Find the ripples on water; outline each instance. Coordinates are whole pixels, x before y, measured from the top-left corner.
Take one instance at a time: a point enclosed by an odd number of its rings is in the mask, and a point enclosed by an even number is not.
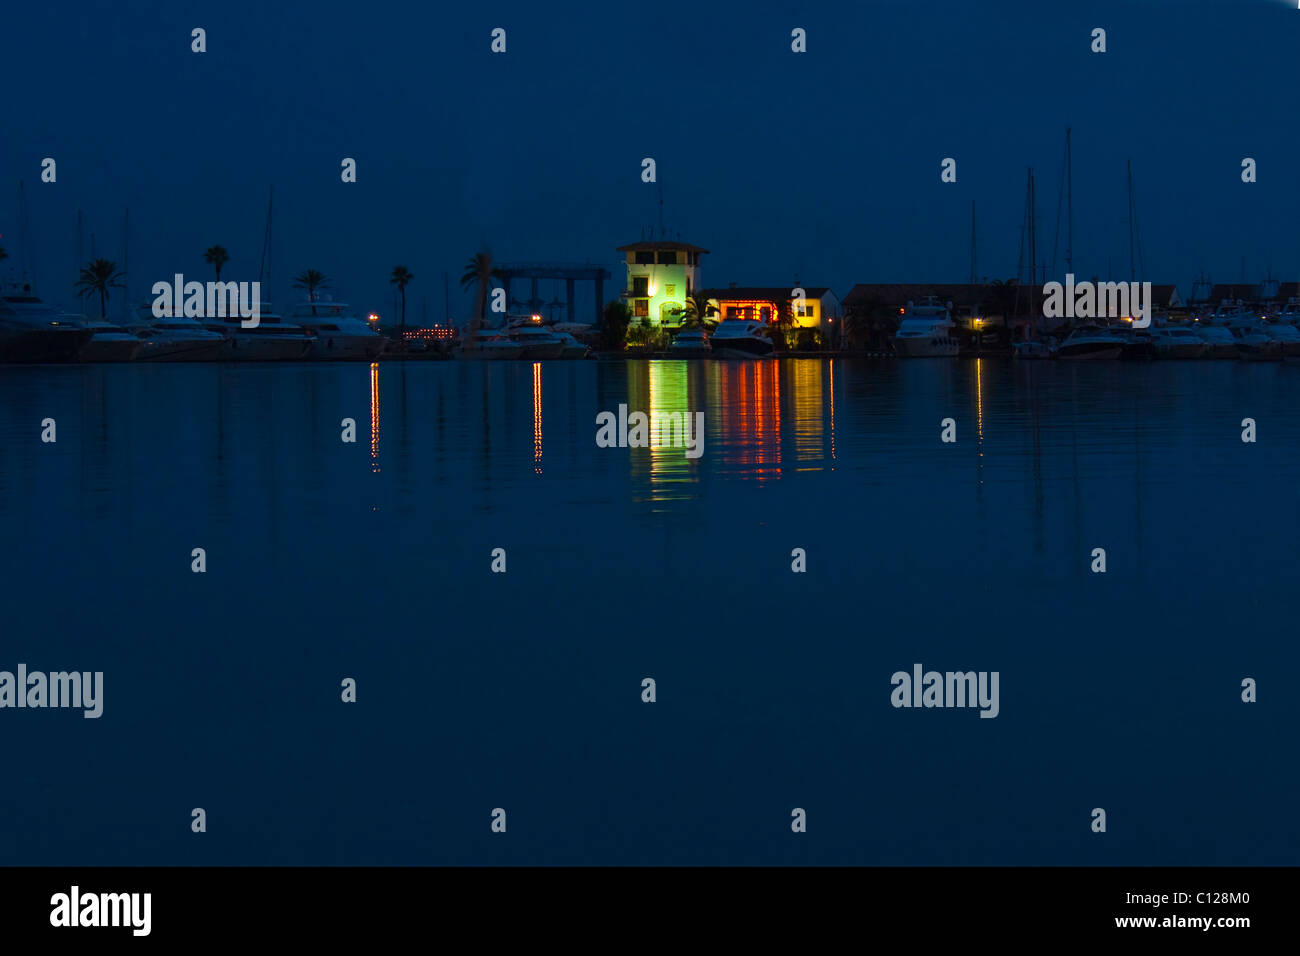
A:
[[[0,518],[7,611],[0,664],[105,670],[106,715],[97,722],[28,711],[0,714],[0,740],[15,771],[0,800],[0,832],[19,862],[365,862],[1298,863],[1290,676],[1297,672],[1292,595],[1297,573],[1300,367],[1222,362],[1089,364],[835,359],[768,362],[397,363],[380,365],[0,368]],[[1001,716],[890,709],[888,675],[917,661],[939,669],[1001,670]],[[705,454],[689,460],[680,448],[598,449],[595,415],[623,404],[642,412],[705,412]],[[488,842],[488,811],[509,808],[510,842]],[[809,808],[807,840],[787,840],[792,806]],[[1102,843],[1087,829],[1091,807],[1106,806],[1112,823]],[[205,806],[213,833],[191,838],[192,806]],[[1260,704],[1239,702],[1241,677],[1260,679]],[[358,678],[358,704],[337,702],[341,677]],[[640,679],[659,680],[659,703],[640,704]],[[1107,575],[1087,572],[1092,548],[1107,548]],[[492,548],[508,550],[507,575],[487,572]],[[190,574],[190,550],[207,548],[208,573]],[[790,574],[792,548],[808,550],[809,573]],[[57,419],[58,443],[38,441],[44,417]],[[1259,442],[1240,442],[1244,417],[1257,419]],[[340,442],[341,419],[356,419],[357,443]],[[939,442],[945,417],[956,420],[958,443]]]

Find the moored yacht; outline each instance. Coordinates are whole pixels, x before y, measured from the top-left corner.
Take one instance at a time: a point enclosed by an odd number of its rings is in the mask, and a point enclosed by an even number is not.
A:
[[[540,314],[507,317],[508,338],[522,346],[522,358],[529,360],[557,359],[562,357],[566,347],[565,341],[544,325]]]
[[[143,345],[136,357],[135,361],[167,361],[172,362],[211,361],[221,359],[226,340],[224,334],[207,329],[194,318],[182,316],[154,316],[151,302],[139,306],[136,311],[138,322],[132,329]]]
[[[460,342],[453,350],[453,354],[458,358],[469,360],[510,360],[522,358],[524,349],[523,345],[512,340],[497,329],[481,329],[475,332],[466,332],[461,335]]]
[[[1057,351],[1057,358],[1075,360],[1115,359],[1119,357],[1124,347],[1124,340],[1108,327],[1089,325],[1075,328],[1062,343]]]
[[[1201,358],[1205,353],[1207,348],[1206,340],[1195,329],[1184,326],[1164,326],[1157,328],[1153,328],[1151,334],[1157,354],[1162,358],[1189,359]]]
[[[589,347],[570,333],[553,329],[553,334],[559,338],[563,344],[563,349],[560,357],[564,359],[579,359],[586,358],[589,352]]]
[[[950,303],[946,305],[933,296],[927,296],[917,303],[908,302],[894,339],[895,348],[899,357],[956,357],[959,352],[959,342],[956,336],[956,327],[951,318]]]
[[[762,321],[753,319],[740,319],[728,318],[719,323],[710,340],[710,355],[721,358],[759,358],[772,355],[774,345],[765,333],[766,327]]]
[[[669,352],[675,357],[698,357],[710,354],[711,349],[709,339],[704,329],[700,328],[690,328],[679,331],[669,348]]]
[[[1270,317],[1274,322],[1287,324],[1293,326],[1300,322],[1300,300],[1295,297],[1290,297],[1284,305]]]
[[[385,348],[386,340],[363,319],[355,315],[347,304],[330,300],[301,302],[290,308],[284,319],[291,325],[296,325],[314,334],[305,357],[311,361],[342,360],[369,360],[377,358]]]
[[[142,349],[144,344],[134,332],[103,319],[90,319],[80,314],[65,314],[63,318],[77,323],[92,332],[92,337],[78,352],[76,360],[80,362],[117,362],[132,361]]]
[[[264,302],[260,304],[258,325],[244,329],[240,316],[233,316],[204,319],[206,329],[225,335],[225,341],[220,358],[227,360],[250,361],[290,361],[304,358],[312,347],[314,334],[301,326],[284,322],[282,316],[273,310],[270,304]]]
[[[1198,323],[1195,328],[1197,333],[1205,344],[1205,350],[1202,357],[1214,359],[1235,358],[1239,355],[1236,338],[1228,328],[1221,326]]]
[[[1239,357],[1249,361],[1277,361],[1283,358],[1283,344],[1269,336],[1256,324],[1248,321],[1241,321],[1229,327],[1234,336]]]
[[[1295,326],[1282,322],[1267,322],[1260,325],[1260,330],[1270,339],[1278,344],[1284,358],[1300,358],[1300,333]]]
[[[25,285],[20,287],[8,287],[0,291],[0,362],[27,363],[43,363],[72,361],[93,336],[93,332],[81,326],[79,322],[63,315],[31,292],[30,286]]]

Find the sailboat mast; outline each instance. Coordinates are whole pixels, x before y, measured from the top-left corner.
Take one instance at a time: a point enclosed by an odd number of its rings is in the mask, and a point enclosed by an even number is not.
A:
[[[23,282],[29,284],[34,291],[36,287],[35,276],[35,268],[30,231],[29,214],[24,182],[20,179],[19,202],[19,240],[24,272]]]
[[[85,262],[84,257],[84,211],[78,208],[77,217],[76,252],[76,259],[74,271],[74,287],[76,282],[80,277],[80,271]]]
[[[970,265],[970,286],[975,286],[977,281],[976,238],[976,203],[972,199],[971,232]]]
[[[1035,179],[1031,168],[1029,172],[1029,241],[1030,285],[1038,284],[1037,260],[1036,255],[1036,190]]]
[[[1130,268],[1130,282],[1135,281],[1134,244],[1134,210],[1131,161],[1130,157],[1127,164],[1127,179],[1129,222]]]
[[[123,261],[122,278],[123,282],[120,313],[124,322],[129,319],[129,303],[130,299],[129,292],[130,273],[129,266],[129,208],[125,208],[124,212],[123,227]]]
[[[272,217],[273,213],[273,185],[269,195],[267,217],[264,232],[264,242],[259,270],[259,285],[269,285],[271,272]]]
[[[1065,259],[1068,273],[1073,273],[1072,255],[1073,237],[1072,196],[1072,162],[1071,139],[1071,129],[1067,127],[1066,146],[1067,205],[1067,244]]]

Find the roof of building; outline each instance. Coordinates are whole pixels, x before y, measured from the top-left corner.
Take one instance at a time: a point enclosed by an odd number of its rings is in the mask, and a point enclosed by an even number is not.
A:
[[[951,301],[955,307],[1000,306],[1011,293],[989,284],[949,283],[881,283],[855,285],[843,299],[844,307],[866,306],[903,307],[909,301],[916,302],[927,296],[934,296],[945,301]],[[1020,302],[1025,303],[1017,308],[1027,308],[1036,295],[1040,301],[1045,298],[1040,284],[1013,285],[1008,288],[1017,290]],[[1174,299],[1176,286],[1152,284],[1152,295],[1155,302],[1162,307],[1168,306]]]
[[[656,240],[652,241],[642,241],[618,247],[616,252],[669,250],[688,251],[702,253],[709,253],[707,249],[687,243],[665,240]]]
[[[729,287],[700,290],[699,294],[708,299],[715,299],[719,301],[778,301],[791,298],[793,287],[743,287],[734,286]],[[819,298],[831,291],[828,287],[814,287],[804,286],[805,298]]]
[[[1208,302],[1217,303],[1225,299],[1237,299],[1252,300],[1256,298],[1259,292],[1258,285],[1250,283],[1238,283],[1220,284],[1216,283],[1212,287]]]
[[[946,301],[952,301],[955,306],[968,306],[975,305],[997,293],[989,286],[952,283],[874,283],[872,284],[856,284],[842,300],[846,308],[856,305],[877,304],[888,306],[904,306],[907,301],[918,301],[927,296],[935,296]]]

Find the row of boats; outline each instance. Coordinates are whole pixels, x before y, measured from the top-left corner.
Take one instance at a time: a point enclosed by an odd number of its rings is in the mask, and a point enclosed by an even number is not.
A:
[[[1059,344],[1054,340],[1018,342],[1013,344],[1013,355],[1023,359],[1087,359],[1100,360],[1126,358],[1217,359],[1241,359],[1249,361],[1300,360],[1300,330],[1289,323],[1258,321],[1229,325],[1215,325],[1196,322],[1136,329],[1128,325],[1118,326],[1089,325],[1077,327]]]
[[[130,323],[116,323],[61,311],[25,288],[5,290],[0,296],[0,362],[33,362],[224,361],[360,360],[377,358],[390,342],[342,302],[304,302],[283,315],[264,303],[256,327],[244,329],[238,317],[212,319],[170,315],[154,316],[150,304],[139,307]]]
[[[256,326],[246,329],[238,316],[216,319],[154,314],[151,304],[138,307],[131,322],[117,323],[61,311],[24,287],[0,291],[0,363],[187,361],[288,361],[371,360],[396,351],[408,356],[433,351],[444,357],[449,352],[465,359],[585,359],[590,349],[566,329],[544,325],[538,315],[510,316],[500,328],[468,333],[460,342],[429,342],[419,338],[391,340],[341,301],[306,300],[282,314],[264,302]]]
[[[547,326],[542,321],[540,315],[508,316],[501,327],[477,330],[465,334],[452,353],[459,358],[473,360],[542,360],[587,358],[589,347],[580,341],[565,327],[558,325]]]
[[[1266,362],[1300,358],[1300,308],[1293,303],[1273,313],[1260,315],[1255,310],[1238,303],[1222,303],[1219,309],[1176,322],[1168,316],[1155,316],[1148,328],[1134,328],[1131,319],[1075,326],[1061,341],[1053,337],[1012,343],[1013,356],[1023,359],[1086,359],[1099,360],[1124,358],[1241,359]],[[909,302],[894,338],[895,352],[901,357],[956,357],[961,351],[960,334],[947,306],[931,298],[915,304]]]

